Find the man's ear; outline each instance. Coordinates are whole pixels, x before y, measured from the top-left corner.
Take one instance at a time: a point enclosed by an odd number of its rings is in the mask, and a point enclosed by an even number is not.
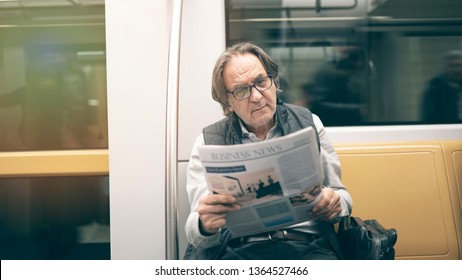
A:
[[[234,112],[233,105],[232,107],[231,102],[228,101],[228,109],[230,112]]]

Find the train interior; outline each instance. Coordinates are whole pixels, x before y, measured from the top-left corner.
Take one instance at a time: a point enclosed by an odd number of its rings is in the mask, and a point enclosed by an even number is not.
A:
[[[99,0],[0,0],[0,259],[182,259],[187,243],[184,227],[190,209],[186,189],[186,170],[192,145],[203,127],[224,117],[220,106],[212,100],[210,92],[211,75],[215,60],[226,47],[236,42],[251,41],[265,49],[281,68],[281,100],[308,108],[321,118],[340,158],[343,180],[354,200],[353,216],[378,219],[384,226],[397,229],[396,259],[427,260],[462,260],[462,56],[462,2],[457,0],[316,0],[226,0],[216,1],[198,0],[124,1],[129,3]],[[434,115],[428,114],[444,96],[428,101],[433,80],[442,76],[451,78],[450,87],[457,91],[458,100],[439,108]]]

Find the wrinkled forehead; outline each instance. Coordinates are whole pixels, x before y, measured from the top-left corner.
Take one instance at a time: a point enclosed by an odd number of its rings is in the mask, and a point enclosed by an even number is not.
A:
[[[233,70],[234,69],[238,69],[238,67],[260,67],[264,68],[263,64],[260,60],[255,54],[251,53],[235,53],[231,55],[230,56],[226,63],[224,67],[224,71],[225,70],[231,65]]]
[[[250,53],[244,54],[237,54],[232,56],[228,61],[225,66],[223,70],[223,78],[225,82],[234,83],[253,81],[253,79],[266,75],[266,71],[262,63],[258,58],[258,57]]]

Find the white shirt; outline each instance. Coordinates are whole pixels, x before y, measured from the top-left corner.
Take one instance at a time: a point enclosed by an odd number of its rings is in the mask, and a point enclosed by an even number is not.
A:
[[[191,154],[187,170],[187,189],[191,208],[191,212],[186,222],[185,227],[188,242],[197,247],[207,248],[219,244],[220,231],[213,235],[209,236],[204,236],[200,233],[199,226],[199,216],[198,212],[199,200],[203,197],[209,194],[202,165],[199,159],[198,146],[205,145],[202,132],[196,139]],[[323,185],[331,188],[339,195],[342,208],[341,216],[348,216],[352,208],[352,198],[346,190],[341,181],[341,175],[340,162],[333,146],[327,136],[323,125],[319,117],[313,114],[313,119],[318,132],[321,146],[321,158],[324,176]],[[308,232],[316,234],[321,234],[319,225],[315,219],[297,224],[291,227],[297,230]],[[256,137],[255,134],[248,132],[241,122],[242,134],[243,132],[242,144],[259,141],[264,141]],[[266,139],[276,138],[282,135],[280,128],[276,124],[268,133]]]

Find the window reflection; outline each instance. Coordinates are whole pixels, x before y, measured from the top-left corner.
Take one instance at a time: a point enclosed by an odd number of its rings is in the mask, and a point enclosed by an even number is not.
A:
[[[0,6],[0,151],[90,148],[107,148],[106,65],[105,60],[104,1],[76,2],[62,1],[26,1],[25,5],[11,6],[20,2],[8,1],[9,6],[2,2]]]
[[[304,104],[301,102],[295,102],[308,108],[322,119],[324,124],[328,126],[349,125],[355,125],[363,123],[367,118],[366,106],[368,95],[368,84],[370,72],[367,63],[365,51],[359,46],[342,46],[335,49],[334,56],[323,63],[308,77],[308,82],[302,85]]]
[[[454,50],[446,53],[442,60],[442,70],[430,79],[424,92],[422,112],[422,117],[426,123],[445,123],[462,122],[462,50]]]
[[[0,179],[0,259],[110,259],[109,206],[109,182],[108,177],[64,177],[62,178],[42,178]]]
[[[254,1],[226,0],[227,28],[227,45],[240,41],[252,41],[264,47],[281,67],[281,87],[284,91],[281,96],[285,101],[305,106],[320,116],[326,126],[444,123],[462,123],[462,84],[461,79],[442,74],[450,67],[454,73],[461,67],[453,62],[444,66],[444,58],[447,52],[462,51],[462,2],[453,0],[433,1],[401,1],[397,0],[375,1],[368,0],[348,1],[336,1],[336,5],[325,5],[328,1],[280,1],[276,0]],[[436,87],[434,78],[443,76],[447,87]],[[431,118],[432,112],[439,112],[440,117]],[[441,116],[450,112],[453,117]]]

